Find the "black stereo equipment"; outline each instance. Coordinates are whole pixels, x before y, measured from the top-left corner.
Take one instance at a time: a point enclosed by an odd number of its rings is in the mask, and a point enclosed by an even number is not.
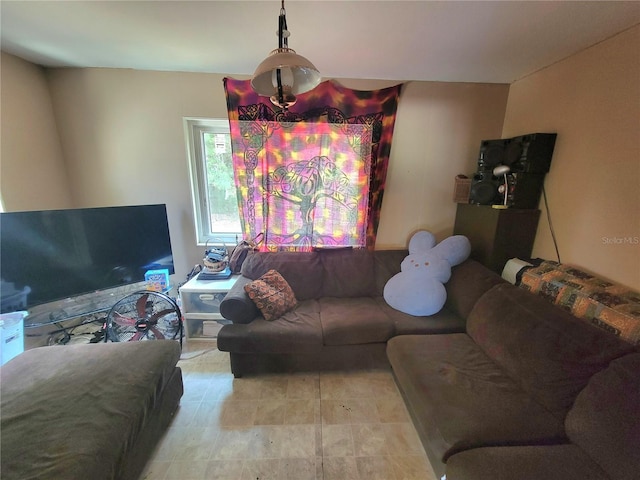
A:
[[[508,194],[506,205],[510,207],[522,209],[537,209],[542,191],[545,174],[541,174],[519,173],[507,174]],[[483,173],[477,173],[472,180],[469,196],[469,203],[481,205],[503,205],[504,201],[505,181],[503,176],[502,178],[493,176],[491,172],[485,172]]]
[[[478,172],[485,171],[490,171],[497,166],[504,163],[506,145],[509,140],[483,140],[480,147],[480,151],[478,159]]]
[[[499,165],[506,165],[510,167],[512,172],[547,173],[549,170],[557,134],[535,133],[507,139],[495,140],[482,140],[478,160],[478,171],[490,170]]]
[[[477,172],[472,179],[472,181],[469,196],[469,203],[481,205],[491,205],[497,200],[499,195],[498,190],[500,183],[499,179],[493,176],[491,170],[481,172]]]
[[[469,203],[482,205],[505,204],[504,199],[505,191],[507,195],[506,206],[524,209],[537,208],[542,190],[545,175],[549,170],[557,135],[553,133],[534,133],[507,139],[485,140],[481,142],[477,165],[477,171],[472,180],[469,198]],[[494,169],[501,166],[509,167],[507,174],[494,175]],[[509,185],[505,188],[505,181]]]
[[[507,205],[514,208],[525,209],[537,209],[542,191],[545,175],[533,173],[515,173],[508,175],[509,187],[509,191],[507,199]],[[503,200],[504,198],[500,193],[498,197]]]
[[[510,166],[512,172],[523,172],[537,174],[543,174],[549,172],[556,139],[556,134],[535,133],[510,139],[505,149],[504,164]]]

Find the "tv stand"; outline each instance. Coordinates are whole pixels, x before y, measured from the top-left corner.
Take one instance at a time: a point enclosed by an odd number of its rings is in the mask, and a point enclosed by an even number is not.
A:
[[[24,328],[37,328],[68,321],[79,319],[86,316],[105,313],[120,299],[131,292],[147,288],[147,282],[143,281],[110,289],[93,292],[56,301],[34,307],[24,321]]]
[[[64,338],[68,332],[72,337],[76,336],[89,337],[88,332],[94,333],[100,330],[108,312],[114,304],[129,293],[147,288],[148,283],[144,281],[76,296],[49,303],[36,306],[29,310],[29,314],[24,320],[24,330],[25,350],[36,347],[54,344],[66,344],[66,342],[59,343],[60,338]],[[90,328],[89,324],[93,324],[96,328]],[[84,340],[79,343],[90,343]]]

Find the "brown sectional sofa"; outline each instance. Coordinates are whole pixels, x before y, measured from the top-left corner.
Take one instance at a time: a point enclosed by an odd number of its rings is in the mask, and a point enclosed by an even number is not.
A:
[[[577,397],[564,422],[567,439],[564,443],[549,445],[494,446],[471,449],[453,455],[447,460],[446,469],[448,479],[500,480],[505,479],[536,480],[540,479],[551,480],[601,480],[608,479],[631,480],[638,479],[640,475],[640,426],[640,353],[626,355],[615,360],[605,369],[594,375]]]
[[[535,479],[626,479],[639,478],[619,473],[632,466],[640,472],[640,450],[622,446],[640,444],[640,356],[634,346],[588,324],[538,297],[509,284],[492,287],[479,299],[467,318],[467,333],[450,335],[397,337],[389,341],[387,353],[397,381],[435,471],[440,475],[446,472],[448,480],[474,480],[504,478]],[[616,458],[615,452],[627,452],[621,456],[627,460],[608,471],[598,457]],[[620,412],[621,398],[625,398],[625,413],[618,416],[610,410]],[[617,375],[625,375],[629,382],[613,381]]]
[[[469,261],[454,268],[451,280],[447,284],[449,299],[444,308],[433,316],[421,318],[402,313],[388,306],[382,296],[384,286],[391,277],[400,271],[400,263],[409,253],[405,250],[370,251],[343,249],[300,253],[290,252],[252,252],[242,265],[241,276],[220,305],[220,313],[233,323],[222,327],[218,335],[218,349],[230,352],[231,369],[236,377],[249,373],[388,365],[385,352],[387,340],[397,335],[463,332],[467,315],[477,298],[490,286],[503,282],[501,278],[475,262]],[[298,301],[297,307],[274,321],[266,321],[244,291],[245,284],[259,277],[270,269],[276,269],[292,287]]]
[[[235,322],[220,329],[218,348],[230,352],[233,374],[315,368],[343,368],[389,364],[436,474],[451,480],[519,479],[524,480],[609,479],[628,480],[640,478],[640,355],[639,348],[593,326],[539,297],[503,281],[500,277],[471,259],[452,269],[445,308],[433,317],[413,317],[391,309],[381,297],[385,282],[398,271],[407,251],[356,251],[343,250],[306,253],[253,253],[244,263],[240,280],[221,304],[221,313]],[[278,270],[292,287],[299,301],[298,307],[275,321],[266,322],[244,294],[243,285],[272,268]]]

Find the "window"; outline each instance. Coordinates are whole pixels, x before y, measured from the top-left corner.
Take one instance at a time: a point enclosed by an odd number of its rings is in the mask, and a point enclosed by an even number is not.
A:
[[[237,197],[234,179],[228,119],[203,119],[185,118],[184,122],[190,171],[196,231],[198,244],[215,243],[225,243],[233,246],[241,236],[242,229],[239,215]]]

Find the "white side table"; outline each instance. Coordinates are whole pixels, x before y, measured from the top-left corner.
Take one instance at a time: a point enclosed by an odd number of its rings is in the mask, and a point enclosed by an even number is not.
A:
[[[179,293],[184,321],[184,326],[187,340],[208,340],[215,339],[221,327],[226,323],[231,323],[224,319],[220,313],[220,303],[238,279],[238,275],[233,275],[227,279],[221,280],[198,280],[197,275],[179,288]]]

